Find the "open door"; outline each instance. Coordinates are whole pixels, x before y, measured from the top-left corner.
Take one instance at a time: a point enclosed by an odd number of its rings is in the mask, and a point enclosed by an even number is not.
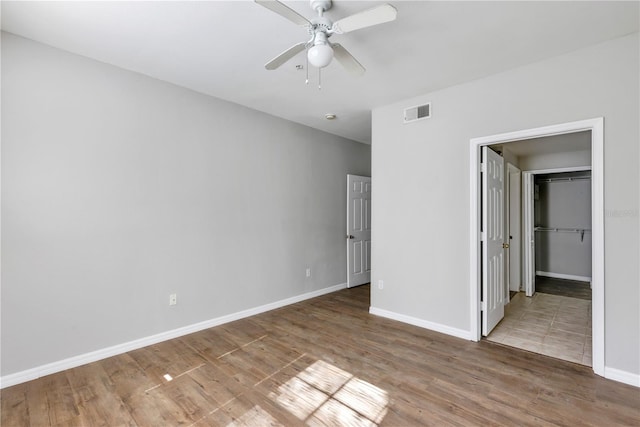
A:
[[[370,282],[371,266],[371,178],[354,175],[347,175],[347,280],[347,287],[357,286]]]
[[[509,163],[507,165],[507,172],[508,196],[509,204],[508,208],[509,216],[507,220],[508,228],[508,238],[509,250],[507,251],[508,257],[507,267],[508,291],[519,292],[522,281],[521,266],[521,170]]]
[[[482,334],[486,337],[504,316],[504,279],[505,275],[504,262],[504,252],[505,246],[504,232],[505,228],[504,219],[504,165],[503,158],[485,145],[482,150],[482,264]]]
[[[534,210],[534,194],[535,190],[534,183],[534,174],[530,172],[522,172],[523,187],[523,222],[524,246],[523,244],[524,254],[523,258],[524,264],[524,284],[526,296],[530,297],[534,295],[535,291],[535,253]]]

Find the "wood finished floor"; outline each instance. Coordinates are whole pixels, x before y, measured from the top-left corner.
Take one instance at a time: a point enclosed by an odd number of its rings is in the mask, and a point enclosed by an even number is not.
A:
[[[1,426],[114,426],[305,425],[380,425],[397,426],[544,425],[593,426],[640,425],[640,389],[597,377],[586,367],[485,341],[473,343],[368,314],[369,287],[349,289],[134,351],[1,390]]]
[[[552,278],[541,276],[536,276],[535,280],[536,292],[582,299],[591,301],[592,297],[592,290],[589,282]]]

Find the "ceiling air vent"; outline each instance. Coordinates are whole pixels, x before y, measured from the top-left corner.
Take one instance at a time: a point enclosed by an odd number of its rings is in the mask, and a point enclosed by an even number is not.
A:
[[[408,123],[413,122],[418,120],[430,118],[431,114],[431,102],[423,105],[411,107],[404,110],[404,123]]]

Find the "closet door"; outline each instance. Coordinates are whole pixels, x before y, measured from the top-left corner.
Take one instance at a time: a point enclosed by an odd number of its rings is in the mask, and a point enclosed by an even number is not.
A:
[[[482,147],[482,164],[482,223],[483,237],[482,246],[483,250],[482,263],[482,288],[483,292],[482,329],[483,335],[487,336],[504,316],[504,280],[505,276],[504,261],[505,240],[504,231],[505,227],[504,212],[504,165],[503,158],[488,147]]]

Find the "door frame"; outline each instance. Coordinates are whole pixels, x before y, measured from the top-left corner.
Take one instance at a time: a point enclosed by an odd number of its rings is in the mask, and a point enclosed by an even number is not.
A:
[[[481,279],[480,268],[481,264],[480,201],[480,150],[482,146],[584,131],[591,131],[592,203],[592,332],[593,345],[592,364],[594,373],[604,377],[605,365],[604,265],[604,117],[590,119],[474,138],[470,139],[470,231],[469,236],[470,264],[470,334],[473,341],[479,341],[481,337]]]
[[[506,284],[506,302],[510,302],[510,292],[515,284],[511,283],[511,275],[517,269],[518,283],[517,290],[519,291],[522,284],[522,255],[521,251],[522,211],[522,184],[522,171],[517,167],[509,162],[507,162],[505,178],[505,196],[507,200],[507,216],[505,217],[507,233],[506,234],[509,245],[509,250],[507,251],[506,272],[505,282]],[[512,227],[511,220],[514,212],[517,213],[518,222],[517,227]],[[517,256],[512,256],[511,251],[514,247],[518,249]],[[512,185],[512,175],[516,175],[515,180],[518,186]],[[517,187],[517,196],[512,198],[513,189]],[[517,268],[511,270],[514,263]],[[515,234],[516,238],[511,237]]]
[[[523,283],[526,296],[531,297],[535,292],[535,248],[534,219],[535,215],[534,206],[534,198],[535,186],[533,173],[526,171],[522,173],[522,184],[523,194],[522,201],[523,208],[522,217],[523,243],[522,247],[524,266]]]
[[[535,240],[534,207],[535,203],[534,188],[535,175],[584,171],[592,171],[592,166],[583,166],[556,168],[536,170],[527,170],[522,172],[522,184],[523,192],[522,196],[523,204],[526,208],[523,213],[523,218],[524,242],[530,243],[527,245],[523,245],[523,258],[525,266],[525,276],[524,285],[526,296],[532,296],[535,292],[535,278],[536,274],[535,261]]]

